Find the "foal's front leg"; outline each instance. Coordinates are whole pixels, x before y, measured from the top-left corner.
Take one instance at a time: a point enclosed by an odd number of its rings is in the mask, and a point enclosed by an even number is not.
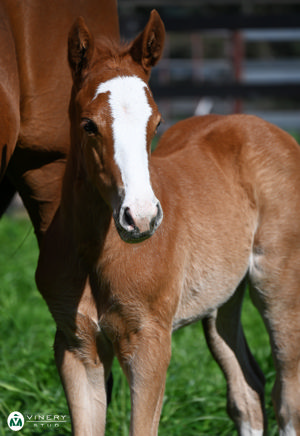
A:
[[[156,436],[158,432],[159,421],[161,413],[162,404],[165,387],[166,374],[171,355],[171,330],[165,330],[157,326],[145,327],[140,331],[123,338],[118,342],[116,348],[116,354],[129,383],[131,395],[131,415],[130,436]]]
[[[100,332],[97,337],[89,331],[81,332],[81,337],[78,338],[78,342],[73,343],[63,332],[57,331],[55,342],[55,354],[56,362],[62,381],[67,399],[71,417],[73,434],[75,436],[104,436],[105,432],[106,412],[107,405],[106,384],[110,371],[113,355],[112,349]]]

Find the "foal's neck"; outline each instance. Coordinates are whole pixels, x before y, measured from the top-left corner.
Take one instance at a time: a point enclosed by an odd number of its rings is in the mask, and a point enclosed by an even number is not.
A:
[[[68,230],[73,232],[73,236],[79,244],[83,244],[96,245],[104,238],[112,218],[112,212],[101,196],[98,190],[93,185],[89,179],[85,170],[80,145],[72,142],[65,173],[63,184],[61,208],[63,221]]]

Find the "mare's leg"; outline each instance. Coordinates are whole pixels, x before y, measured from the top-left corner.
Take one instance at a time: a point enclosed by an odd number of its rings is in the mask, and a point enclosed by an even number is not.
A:
[[[8,175],[21,196],[33,224],[38,241],[40,243],[54,216],[60,202],[62,181],[65,168],[66,158],[64,154],[53,151],[47,151],[41,152],[42,147],[31,150],[29,146],[24,147],[17,146],[10,162],[8,169]]]
[[[149,327],[145,325],[140,331],[124,335],[116,345],[116,354],[129,383],[131,395],[131,415],[130,436],[156,436],[158,432],[159,421],[160,417],[165,386],[166,373],[170,361],[171,351],[171,328],[166,330],[156,325],[154,320]]]
[[[16,192],[16,189],[14,185],[9,181],[8,177],[4,176],[0,183],[0,217],[3,215],[10,204]]]
[[[0,112],[2,115],[0,118],[0,217],[2,216],[10,203],[16,191],[14,181],[9,178],[9,163],[14,152],[20,128],[19,113],[19,109],[16,105],[13,100],[10,100],[9,90],[3,88],[3,85],[0,84]],[[1,66],[0,68],[0,79],[1,77]],[[0,57],[1,55],[1,48],[0,50]]]
[[[112,349],[110,345],[91,320],[86,319],[81,325],[82,328],[78,330],[76,340],[70,339],[62,332],[58,330],[55,339],[55,356],[57,365],[65,391],[71,416],[72,426],[74,436],[103,436],[105,433],[106,411],[107,405],[106,382],[109,378],[113,355]]]
[[[11,31],[8,18],[2,4],[0,4],[1,27],[0,28],[0,79],[0,111],[1,115],[0,120],[0,182],[6,171],[8,164],[13,153],[17,142],[20,130],[20,92],[19,85],[18,68],[15,50],[15,44]]]
[[[286,251],[280,250],[272,250],[266,247],[260,250],[260,254],[256,255],[253,264],[252,272],[253,286],[250,293],[253,301],[260,311],[265,322],[270,335],[273,355],[276,371],[276,379],[272,394],[276,415],[280,430],[280,436],[300,436],[300,267],[300,248],[292,244]],[[291,240],[295,241],[295,235]],[[264,253],[268,253],[267,257]]]
[[[245,283],[243,282],[228,302],[203,321],[204,330],[208,345],[214,357],[224,373],[227,381],[227,405],[228,413],[235,423],[241,436],[258,436],[263,435],[263,431],[266,426],[264,414],[264,377],[249,349],[244,335],[240,319],[242,302],[244,294]]]

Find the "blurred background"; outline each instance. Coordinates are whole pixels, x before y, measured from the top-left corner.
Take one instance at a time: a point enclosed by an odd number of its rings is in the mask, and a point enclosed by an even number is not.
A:
[[[178,120],[197,114],[217,113],[221,114],[240,113],[256,114],[286,130],[300,141],[300,0],[118,0],[121,34],[125,40],[134,38],[144,27],[153,8],[158,10],[165,24],[167,35],[164,57],[152,73],[151,88],[165,121],[160,127],[159,134]],[[52,349],[55,326],[46,305],[35,287],[34,275],[38,254],[38,250],[31,223],[25,218],[20,200],[16,200],[15,205],[0,222],[0,294],[0,335],[1,351],[0,374],[0,436],[11,434],[6,424],[7,416],[14,410],[36,414],[41,413],[68,414],[66,402],[55,366]],[[176,332],[173,337],[172,359],[167,378],[167,384],[160,427],[160,436],[230,436],[236,434],[233,424],[226,414],[226,385],[223,375],[209,353],[199,323]],[[249,345],[266,377],[266,405],[269,422],[268,436],[274,436],[278,433],[271,401],[271,392],[275,375],[268,338],[261,319],[246,295],[242,319]],[[115,360],[113,401],[108,411],[107,435],[128,436],[128,425],[130,413],[130,399],[126,381]],[[20,434],[26,436],[45,434],[50,436],[71,435],[70,422],[57,431],[50,428],[24,428]]]
[[[241,112],[255,114],[299,136],[300,130],[300,2],[295,0],[142,0],[119,0],[119,7],[121,34],[127,39],[133,38],[145,24],[152,8],[157,8],[165,24],[167,35],[164,58],[153,71],[151,85],[155,97],[165,120],[164,130],[179,119],[196,114],[217,113],[224,114]]]

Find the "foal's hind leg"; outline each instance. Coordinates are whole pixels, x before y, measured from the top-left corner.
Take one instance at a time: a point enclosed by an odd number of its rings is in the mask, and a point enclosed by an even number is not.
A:
[[[280,431],[280,436],[300,436],[300,268],[300,248],[290,249],[286,253],[275,251],[267,257],[262,254],[257,257],[252,273],[253,285],[251,292],[252,298],[262,315],[269,331],[276,372],[276,379],[272,394],[273,402]]]
[[[242,283],[228,302],[203,321],[204,330],[208,345],[214,357],[224,373],[227,381],[227,405],[228,413],[235,423],[241,436],[261,436],[266,426],[264,410],[264,377],[259,367],[249,349],[243,332],[240,320],[242,300],[244,295],[245,283]]]

